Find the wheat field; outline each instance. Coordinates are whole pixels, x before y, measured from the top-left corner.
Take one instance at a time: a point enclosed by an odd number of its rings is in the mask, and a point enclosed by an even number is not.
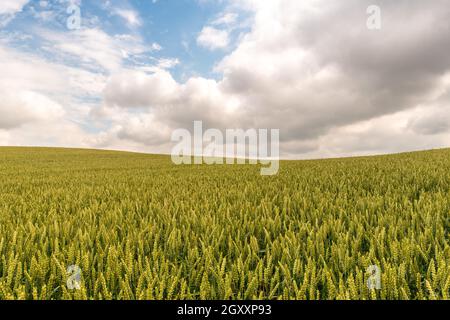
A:
[[[282,161],[278,176],[261,177],[258,166],[249,165],[215,166],[202,165],[174,166],[169,157],[108,151],[38,148],[0,148],[0,299],[122,299],[378,299],[448,299],[450,295],[450,149],[385,156],[308,161]],[[68,268],[73,264],[81,269],[80,288],[68,288]],[[368,288],[368,267],[379,266],[381,286],[379,290]]]

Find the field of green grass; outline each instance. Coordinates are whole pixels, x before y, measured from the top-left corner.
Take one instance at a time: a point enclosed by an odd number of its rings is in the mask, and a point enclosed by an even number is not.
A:
[[[169,157],[106,151],[34,148],[0,148],[0,299],[435,299],[450,298],[450,150],[443,150],[363,158],[281,162],[278,176],[262,177],[257,165],[192,165],[174,166]],[[80,290],[70,290],[67,285],[69,265],[78,265],[83,273]],[[381,290],[369,290],[367,267],[378,265],[381,273]]]

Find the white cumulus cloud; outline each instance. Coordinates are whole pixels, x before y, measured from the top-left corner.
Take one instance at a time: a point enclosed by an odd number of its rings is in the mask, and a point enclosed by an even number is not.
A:
[[[382,30],[375,32],[367,29],[366,23],[367,17],[366,10],[371,1],[350,0],[345,2],[280,0],[266,1],[234,1],[252,11],[254,16],[251,31],[242,36],[236,49],[224,58],[215,69],[223,76],[217,80],[198,77],[189,79],[183,83],[178,83],[168,74],[164,74],[165,83],[169,84],[170,90],[160,90],[160,81],[154,80],[161,75],[140,75],[140,80],[123,78],[109,82],[106,92],[106,108],[120,108],[124,110],[138,106],[152,115],[151,122],[175,127],[191,128],[193,120],[203,120],[205,126],[217,128],[281,128],[282,154],[288,157],[315,157],[389,152],[448,145],[450,129],[444,120],[437,122],[435,114],[444,119],[450,105],[450,84],[447,80],[450,69],[448,26],[450,16],[447,1],[379,1],[383,16]],[[207,25],[197,39],[200,45],[212,50],[227,47],[229,43],[229,33]],[[143,134],[127,129],[128,134],[120,137],[142,143]],[[131,84],[134,90],[119,90]],[[411,25],[404,21],[415,21]],[[149,127],[139,126],[144,130]]]
[[[112,11],[113,14],[118,16],[125,20],[128,26],[133,27],[138,27],[142,25],[142,21],[138,12],[134,10],[130,9],[121,9],[117,8]]]
[[[14,14],[18,12],[22,11],[23,7],[30,1],[28,0],[2,0],[0,3],[0,15],[3,14]]]
[[[227,47],[230,41],[228,31],[215,28],[216,27],[206,26],[202,30],[198,36],[197,43],[201,46],[210,50],[223,49]]]

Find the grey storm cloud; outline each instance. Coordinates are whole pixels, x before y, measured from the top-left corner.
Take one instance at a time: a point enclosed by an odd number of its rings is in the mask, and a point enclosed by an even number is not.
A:
[[[191,127],[194,120],[203,120],[207,126],[218,128],[280,128],[286,152],[295,153],[296,145],[300,154],[320,147],[319,139],[335,129],[422,107],[423,111],[410,120],[404,131],[411,129],[417,134],[432,135],[449,131],[446,103],[440,109],[439,120],[431,114],[437,109],[431,107],[450,91],[450,85],[443,80],[450,73],[450,7],[447,1],[440,0],[428,1],[363,1],[359,0],[339,1],[312,1],[281,0],[252,2],[255,17],[251,31],[242,38],[236,49],[223,59],[215,69],[224,76],[219,81],[197,78],[190,79],[185,83],[176,83],[168,72],[160,74],[130,74],[112,77],[105,91],[106,107],[134,108],[139,107],[153,115],[152,121],[164,123],[174,128]],[[371,5],[378,5],[381,10],[381,30],[369,30],[366,25],[368,17],[366,10]],[[432,96],[439,89],[442,95]],[[128,134],[127,139],[133,139],[133,134]],[[379,138],[386,139],[386,133]]]

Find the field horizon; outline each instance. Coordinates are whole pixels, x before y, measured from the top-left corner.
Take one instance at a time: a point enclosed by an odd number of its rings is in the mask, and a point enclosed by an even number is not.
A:
[[[171,157],[171,154],[161,153],[149,153],[141,151],[134,151],[113,149],[91,148],[74,147],[54,146],[0,146],[0,151],[9,149],[12,150],[25,150],[31,151],[35,150],[62,151],[80,151],[114,152],[133,155],[132,154],[152,156]],[[419,153],[441,151],[446,150],[450,150],[450,146],[446,147],[411,150],[394,152],[353,155],[351,156],[332,156],[328,157],[306,158],[286,158],[280,157],[280,161],[290,162],[295,161],[308,161],[339,160],[365,158],[381,157],[412,154]],[[228,159],[225,156],[224,159]]]

